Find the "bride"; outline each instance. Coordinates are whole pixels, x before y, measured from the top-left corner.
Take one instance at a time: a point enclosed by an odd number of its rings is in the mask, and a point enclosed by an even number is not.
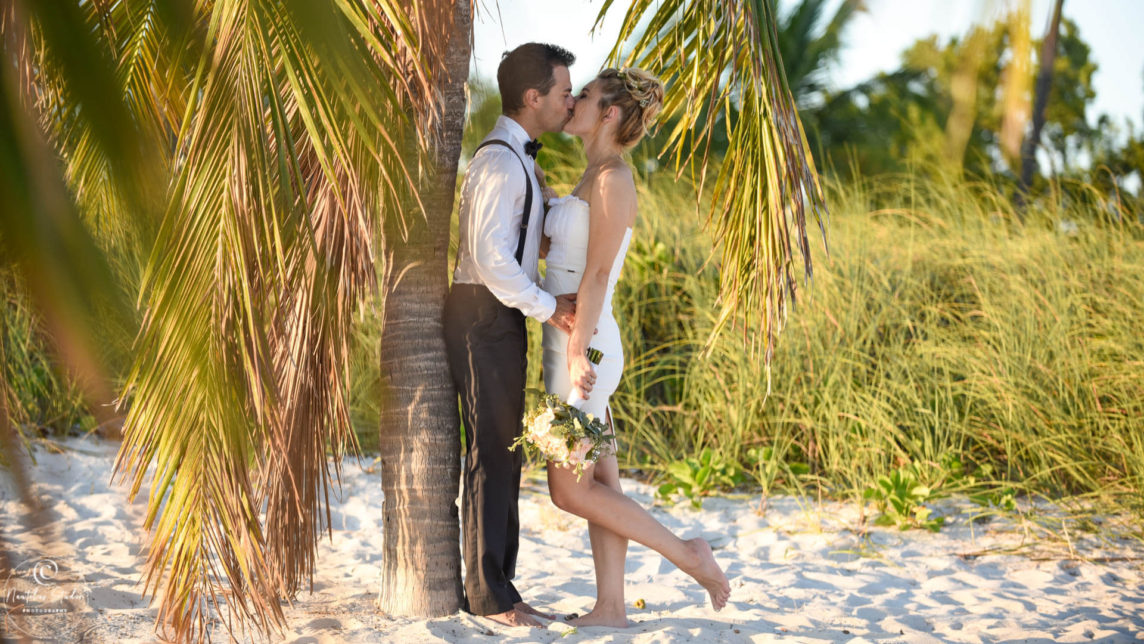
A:
[[[613,425],[607,401],[619,383],[624,363],[619,328],[612,314],[611,299],[630,242],[637,211],[636,192],[632,172],[621,155],[640,140],[663,103],[663,86],[653,75],[639,69],[605,69],[581,91],[564,132],[581,138],[588,163],[581,181],[569,196],[551,201],[544,232],[550,240],[544,289],[553,294],[576,292],[577,312],[571,336],[548,324],[543,327],[543,361],[545,388]],[[701,538],[681,540],[621,491],[616,456],[610,453],[588,468],[580,479],[572,470],[549,463],[547,470],[551,498],[557,507],[588,520],[597,586],[597,601],[591,612],[572,621],[577,625],[627,627],[624,596],[624,572],[628,540],[633,540],[654,549],[707,589],[714,609],[722,609],[730,593],[729,582],[714,558],[709,544]],[[590,346],[605,354],[595,369],[585,354]]]

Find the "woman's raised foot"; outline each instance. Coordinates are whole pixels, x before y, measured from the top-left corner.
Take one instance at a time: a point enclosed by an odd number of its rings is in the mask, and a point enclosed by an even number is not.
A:
[[[685,541],[698,563],[693,569],[684,571],[689,574],[707,590],[710,596],[713,608],[718,611],[724,607],[730,595],[730,587],[728,579],[716,561],[709,544],[703,538],[696,538]]]

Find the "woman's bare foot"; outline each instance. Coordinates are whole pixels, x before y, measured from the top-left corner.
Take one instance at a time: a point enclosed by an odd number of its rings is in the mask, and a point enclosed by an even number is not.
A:
[[[628,628],[630,625],[626,617],[626,613],[622,606],[617,609],[608,608],[597,606],[587,614],[566,620],[570,624],[577,627],[597,627]]]
[[[684,570],[703,586],[709,593],[712,605],[717,612],[725,606],[730,594],[730,586],[727,578],[714,558],[710,545],[703,538],[696,538],[685,541],[693,555],[697,558],[698,564],[690,570]]]

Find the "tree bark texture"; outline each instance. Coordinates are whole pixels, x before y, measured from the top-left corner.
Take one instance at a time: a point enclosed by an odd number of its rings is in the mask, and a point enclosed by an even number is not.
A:
[[[434,27],[438,75],[435,85],[440,106],[430,132],[432,169],[421,183],[420,197],[426,212],[406,213],[408,228],[403,231],[386,216],[386,275],[384,281],[384,319],[380,358],[383,398],[379,444],[382,461],[384,552],[378,608],[385,614],[427,618],[455,613],[461,606],[462,594],[459,540],[458,499],[461,455],[457,396],[449,372],[443,332],[443,308],[448,289],[448,252],[452,211],[467,99],[465,86],[471,49],[472,15],[471,0],[418,3],[419,18]]]

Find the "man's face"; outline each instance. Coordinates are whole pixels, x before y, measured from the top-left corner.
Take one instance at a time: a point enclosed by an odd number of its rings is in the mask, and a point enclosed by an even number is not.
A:
[[[572,87],[568,68],[564,66],[557,66],[552,70],[555,82],[546,95],[542,96],[538,110],[539,122],[546,132],[557,132],[562,130],[565,123],[571,118],[575,100],[572,94]]]

